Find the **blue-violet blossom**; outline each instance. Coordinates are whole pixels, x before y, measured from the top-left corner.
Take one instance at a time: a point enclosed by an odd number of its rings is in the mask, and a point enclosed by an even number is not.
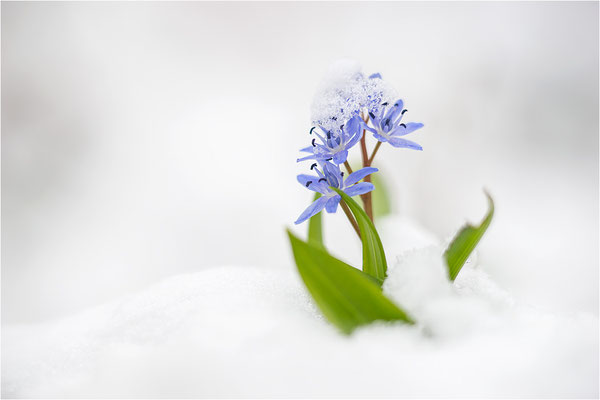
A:
[[[373,133],[373,135],[379,142],[389,142],[392,146],[400,148],[408,148],[422,151],[422,147],[418,144],[402,137],[424,126],[422,123],[416,123],[410,122],[405,124],[401,122],[403,115],[407,110],[403,108],[403,100],[397,100],[392,107],[387,108],[388,103],[383,103],[379,112],[369,111],[370,122],[373,126],[373,128],[365,124],[364,128]]]
[[[313,138],[311,146],[301,149],[301,151],[312,153],[311,155],[297,159],[297,161],[314,160],[321,162],[330,161],[338,165],[343,163],[347,160],[348,154],[348,150],[354,146],[362,137],[363,129],[362,124],[362,120],[358,115],[354,115],[345,125],[341,125],[338,131],[327,130],[321,126],[319,127],[323,132],[323,136],[316,131],[316,127],[311,128],[310,133],[315,135],[322,143],[318,143],[316,138]]]
[[[338,188],[351,197],[372,191],[374,187],[372,183],[368,182],[357,183],[365,177],[379,170],[376,168],[370,167],[366,167],[349,174],[344,180],[344,174],[337,165],[327,162],[322,164],[323,173],[317,167],[317,162],[310,167],[317,172],[317,176],[302,174],[297,176],[297,180],[304,186],[313,191],[320,193],[321,197],[308,206],[295,222],[295,224],[299,224],[310,218],[321,211],[325,208],[328,213],[335,213],[342,197],[329,187]]]

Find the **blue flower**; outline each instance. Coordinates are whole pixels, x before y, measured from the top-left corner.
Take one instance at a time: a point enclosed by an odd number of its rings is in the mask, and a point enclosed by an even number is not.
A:
[[[373,126],[373,128],[365,124],[365,129],[369,130],[378,141],[390,143],[392,146],[400,148],[408,148],[422,151],[422,147],[418,144],[402,137],[424,126],[422,123],[415,123],[411,122],[406,124],[401,122],[403,115],[407,110],[403,108],[403,100],[398,100],[392,106],[388,108],[388,103],[382,103],[380,111],[369,111],[370,122]]]
[[[345,125],[341,125],[338,131],[327,130],[321,126],[323,136],[317,132],[315,126],[311,129],[310,133],[316,136],[312,141],[312,146],[301,149],[301,151],[312,153],[311,155],[297,159],[297,161],[314,160],[321,162],[330,161],[338,165],[345,162],[348,156],[348,150],[354,146],[362,137],[362,120],[358,115],[354,115]],[[317,143],[318,138],[321,143]]]
[[[371,191],[375,188],[372,183],[366,182],[357,183],[368,175],[378,171],[378,168],[369,167],[363,168],[352,173],[344,179],[344,174],[337,165],[328,162],[322,163],[323,173],[317,167],[317,162],[310,167],[317,172],[317,176],[302,174],[297,177],[298,181],[309,189],[316,192],[320,193],[322,196],[311,204],[307,208],[294,223],[299,224],[310,218],[324,209],[331,214],[336,212],[341,196],[329,187],[338,188],[350,196],[354,196],[363,194]]]

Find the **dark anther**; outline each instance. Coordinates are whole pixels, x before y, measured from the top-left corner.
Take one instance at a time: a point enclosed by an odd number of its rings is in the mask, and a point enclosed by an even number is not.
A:
[[[313,181],[308,181],[305,186],[308,187],[312,182]]]
[[[310,170],[314,170],[312,169],[317,167],[317,163],[313,163],[310,168]]]
[[[309,134],[312,134],[314,129],[317,127],[312,127],[310,130]]]
[[[331,139],[331,131],[327,131],[327,138],[330,139]]]
[[[390,118],[388,118],[383,121],[383,126],[388,126],[390,121]]]
[[[394,107],[398,107],[398,105],[400,104],[396,103],[395,102]]]
[[[333,116],[335,117],[331,117],[332,120],[337,121],[337,117]]]
[[[385,102],[380,105],[384,106],[387,106],[388,104],[388,102]]]
[[[326,181],[326,178],[320,178],[318,181],[318,182],[325,181]]]
[[[312,146],[315,147],[316,147],[315,140],[315,138],[313,138],[312,141]]]
[[[332,159],[333,158],[329,158],[324,161],[331,161]]]
[[[341,175],[342,178],[344,176],[344,172],[342,170]]]
[[[400,126],[401,126],[405,128],[406,128],[406,125],[403,123],[401,123]]]
[[[369,112],[369,116],[373,119],[375,119],[375,115],[371,112]]]
[[[409,110],[405,109],[401,112],[401,116],[402,115]]]

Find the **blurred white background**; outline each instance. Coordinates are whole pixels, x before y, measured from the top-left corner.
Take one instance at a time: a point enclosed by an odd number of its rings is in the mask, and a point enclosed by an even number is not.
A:
[[[294,179],[309,165],[296,165],[298,149],[307,145],[312,95],[330,64],[343,57],[359,60],[367,74],[378,71],[401,92],[411,119],[427,125],[411,137],[425,147],[423,152],[382,148],[376,161],[394,194],[394,211],[413,218],[444,240],[467,220],[478,221],[486,209],[483,186],[493,194],[498,208],[494,222],[478,249],[488,272],[517,298],[547,308],[598,313],[598,3],[108,3],[2,3],[2,324],[51,320],[106,301],[172,275],[220,265],[265,265],[280,268],[293,268],[284,233],[312,198]],[[328,235],[355,240],[341,214],[327,217]]]

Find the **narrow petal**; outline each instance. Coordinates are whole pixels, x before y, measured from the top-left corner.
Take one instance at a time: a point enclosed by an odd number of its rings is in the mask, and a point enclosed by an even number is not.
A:
[[[333,155],[333,162],[338,165],[344,163],[347,159],[348,155],[348,151],[344,150],[343,151],[339,151],[339,152]]]
[[[299,224],[303,222],[316,214],[322,210],[329,199],[325,197],[321,197],[315,201],[310,205],[307,208],[299,217],[295,222],[295,224]]]
[[[347,122],[344,128],[344,131],[349,135],[353,135],[359,130],[361,130],[361,125],[362,120],[359,116],[355,115]]]
[[[372,191],[374,188],[373,184],[368,182],[362,182],[348,188],[344,190],[345,193],[352,197],[353,196],[359,195]]]
[[[316,192],[323,193],[327,187],[321,184],[324,182],[319,182],[319,177],[303,174],[297,176],[298,182],[310,190]]]
[[[363,129],[361,128],[357,130],[357,131],[355,134],[346,145],[346,150],[348,150],[354,146],[362,137],[363,133]]]
[[[377,133],[374,133],[373,135],[378,141],[383,142],[387,142],[387,139],[386,138],[382,136]]]
[[[416,143],[409,140],[405,139],[395,136],[389,138],[389,143],[393,146],[399,148],[408,148],[418,150],[422,150],[422,146]]]
[[[391,134],[391,135],[396,136],[403,136],[423,127],[424,125],[421,123],[414,123],[410,122],[412,123],[408,123],[398,126]]]
[[[366,125],[364,125],[363,128],[370,132],[375,133],[373,134],[377,133],[377,130],[373,128]],[[373,124],[376,126],[378,125]]]
[[[323,166],[325,176],[330,186],[338,188],[340,187],[341,172],[338,166],[327,162]]]
[[[361,180],[365,177],[373,173],[378,171],[378,169],[373,167],[365,167],[350,174],[346,179],[344,183],[345,187],[348,187],[356,183]]]
[[[310,146],[300,149],[300,152],[305,152],[312,153],[313,151],[313,146]]]
[[[330,198],[327,202],[325,207],[327,212],[330,213],[335,213],[337,210],[338,205],[341,199],[341,196],[337,195],[335,196]]]
[[[299,158],[298,157],[297,162],[305,161],[308,160],[317,159],[317,156],[314,154],[301,158]]]

